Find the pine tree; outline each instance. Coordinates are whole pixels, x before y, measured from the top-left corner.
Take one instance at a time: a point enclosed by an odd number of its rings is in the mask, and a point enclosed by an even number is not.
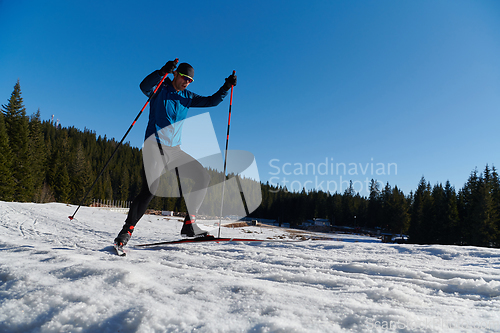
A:
[[[444,188],[443,188],[442,184],[436,184],[433,188],[431,194],[432,200],[432,204],[430,208],[431,214],[429,221],[429,223],[426,223],[427,237],[427,243],[438,244],[443,244],[444,240],[446,220],[447,219],[446,212],[447,203],[446,201]]]
[[[461,192],[463,227],[464,243],[468,245],[475,245],[478,239],[477,232],[480,222],[479,223],[480,218],[478,214],[478,205],[481,180],[476,169],[470,175],[467,182],[461,191]]]
[[[114,199],[113,194],[113,189],[111,179],[109,172],[105,172],[102,177],[103,177],[103,195],[102,199],[107,200],[112,200]]]
[[[69,174],[66,165],[60,165],[56,174],[56,182],[54,186],[57,202],[70,203],[71,188],[71,184]]]
[[[430,209],[432,205],[432,200],[430,188],[430,184],[427,184],[423,176],[420,181],[417,189],[413,197],[413,201],[411,209],[411,221],[408,232],[411,242],[419,244],[425,243],[429,241],[429,219],[431,218]]]
[[[498,202],[495,202],[493,194],[496,180],[491,171],[488,165],[486,165],[484,173],[481,191],[481,201],[480,203],[483,214],[483,219],[480,230],[482,235],[481,244],[479,245],[488,246],[495,245],[499,232],[498,226],[500,217],[497,210]]]
[[[380,217],[381,211],[381,194],[378,182],[372,179],[370,183],[370,191],[368,207],[368,227],[373,228],[381,225],[381,221]]]
[[[19,201],[27,201],[31,200],[33,193],[33,185],[30,164],[29,137],[29,128],[28,119],[21,95],[21,90],[19,81],[18,80],[11,95],[6,105],[2,105],[5,121],[6,132],[9,138],[9,143],[12,154],[11,172],[15,183],[14,194],[14,200]]]
[[[459,218],[459,214],[457,200],[457,195],[455,191],[454,187],[452,187],[449,181],[447,181],[444,189],[445,201],[445,210],[444,214],[445,218],[443,228],[444,233],[442,238],[444,244],[461,244],[461,237],[459,225],[460,225]]]
[[[456,242],[460,245],[467,245],[467,231],[466,218],[467,214],[466,203],[466,195],[464,189],[460,189],[457,193],[457,201],[458,221],[458,225],[456,230],[457,232],[457,238]]]
[[[40,118],[40,109],[36,113],[31,116],[29,124],[29,147],[31,155],[30,171],[33,178],[34,198],[35,201],[39,202],[45,179],[45,175],[47,154],[47,148],[44,142],[44,139],[42,131],[42,126]]]
[[[382,195],[384,199],[383,204],[383,208],[384,216],[386,219],[387,228],[393,233],[405,234],[408,230],[410,220],[408,212],[408,206],[403,192],[399,190],[396,185],[392,190],[388,183]]]
[[[353,183],[351,179],[349,188],[346,189],[342,197],[342,210],[343,214],[342,218],[345,225],[354,226],[356,221],[355,220],[356,213],[357,209],[354,197],[356,193],[353,187]]]
[[[78,141],[75,149],[74,156],[71,160],[71,170],[70,174],[71,186],[71,202],[76,203],[80,203],[90,186],[92,181],[92,172],[90,164],[87,160],[83,147],[82,141]],[[91,197],[90,195],[87,197],[88,201]]]
[[[496,216],[500,217],[500,182],[500,178],[494,166],[492,166],[491,177],[491,189],[492,197],[494,205],[494,209],[496,210]],[[495,241],[496,247],[500,247],[500,218],[499,218],[498,217],[496,227],[496,230],[498,230],[497,236]]]
[[[124,168],[123,174],[122,177],[122,182],[120,183],[119,190],[119,196],[120,200],[124,201],[128,200],[129,194],[130,181],[130,177],[129,172],[127,168]]]
[[[384,231],[392,231],[393,227],[394,215],[392,211],[391,204],[392,189],[389,183],[387,181],[386,185],[382,191],[381,196],[381,207],[383,219],[382,217],[382,227]]]
[[[483,175],[478,176],[476,169],[470,176],[462,192],[463,198],[463,207],[464,223],[466,230],[466,241],[468,245],[485,246],[496,245],[496,242],[499,237],[498,223],[499,224],[498,204],[495,200],[495,190],[497,181],[496,172],[492,173],[487,165]]]
[[[0,200],[9,201],[13,199],[14,187],[14,183],[12,178],[11,165],[12,153],[10,148],[8,136],[6,130],[3,113],[0,112]]]
[[[48,163],[47,178],[47,183],[50,188],[53,189],[56,201],[61,202],[70,202],[71,187],[68,169],[69,154],[68,133],[64,130],[57,130],[55,140],[53,151]]]

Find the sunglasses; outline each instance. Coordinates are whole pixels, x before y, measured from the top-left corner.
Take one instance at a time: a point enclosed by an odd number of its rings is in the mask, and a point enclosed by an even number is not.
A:
[[[190,83],[194,81],[194,79],[184,74],[180,73],[177,73],[189,83]]]

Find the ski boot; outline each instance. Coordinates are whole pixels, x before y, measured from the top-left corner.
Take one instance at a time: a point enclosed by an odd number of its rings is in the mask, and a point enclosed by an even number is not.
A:
[[[206,237],[209,233],[199,228],[197,224],[196,225],[196,220],[195,215],[187,215],[184,221],[184,223],[181,230],[181,236],[188,237]]]
[[[117,237],[115,238],[114,243],[118,246],[122,247],[126,245],[131,237],[134,227],[135,226],[125,224],[122,229],[119,233]]]

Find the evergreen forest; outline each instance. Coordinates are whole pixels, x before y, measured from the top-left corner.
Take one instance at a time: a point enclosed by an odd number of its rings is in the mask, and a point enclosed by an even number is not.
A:
[[[380,188],[378,182],[372,179],[369,197],[360,196],[351,186],[343,193],[328,193],[317,191],[289,192],[286,188],[273,186],[268,183],[258,185],[261,189],[262,203],[250,216],[254,218],[274,219],[294,226],[316,217],[328,219],[331,225],[367,229],[379,229],[391,233],[409,235],[410,242],[420,244],[450,244],[500,247],[500,181],[495,167],[486,165],[483,171],[473,170],[463,188],[456,190],[449,182],[432,185],[422,177],[415,191],[407,194],[387,183],[384,188]],[[29,116],[23,104],[20,84],[18,80],[10,97],[0,113],[0,200],[23,202],[58,202],[79,204],[117,146],[118,141],[99,136],[87,129],[81,130],[74,127],[63,127],[50,120],[40,120],[40,109]],[[119,149],[83,203],[88,206],[94,199],[130,201],[138,194],[142,184],[141,170],[142,166],[142,151],[125,143]],[[184,201],[176,197],[155,197],[150,205],[150,209],[186,211]],[[240,196],[230,192],[225,198],[224,206]],[[212,179],[223,180],[224,174],[210,169]],[[212,216],[218,216],[217,211],[211,211]]]

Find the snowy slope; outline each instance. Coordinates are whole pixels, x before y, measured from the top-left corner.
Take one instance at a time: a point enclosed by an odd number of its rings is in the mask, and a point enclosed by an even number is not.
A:
[[[182,223],[157,216],[146,216],[141,220],[129,245],[127,258],[113,255],[111,243],[123,224],[125,214],[92,208],[82,207],[72,222],[68,218],[76,208],[62,204],[0,203],[0,332],[337,332],[500,332],[500,250],[472,247],[399,245],[380,243],[378,239],[359,236],[333,235],[331,240],[290,243],[222,243],[187,244],[149,249],[135,248],[133,244],[178,239]],[[264,238],[289,234],[286,230],[277,228],[246,227],[233,229],[222,228],[221,236]]]

